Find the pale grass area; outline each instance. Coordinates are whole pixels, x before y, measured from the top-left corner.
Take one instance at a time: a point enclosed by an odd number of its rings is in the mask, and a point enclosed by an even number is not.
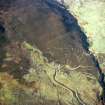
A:
[[[11,75],[5,72],[1,73],[0,74],[0,102],[4,105],[14,105],[15,102],[16,104],[16,105],[20,104],[24,105],[28,104],[27,101],[27,100],[31,101],[28,103],[34,103],[43,102],[43,103],[49,100],[53,100],[55,103],[60,105],[60,102],[66,103],[61,105],[73,105],[73,103],[76,105],[95,105],[97,101],[96,94],[99,91],[101,91],[101,89],[99,85],[97,80],[94,75],[89,74],[81,72],[79,72],[82,67],[82,69],[86,69],[88,68],[81,65],[80,65],[74,68],[69,65],[61,65],[54,62],[51,62],[49,63],[46,57],[44,57],[42,52],[35,46],[34,47],[27,43],[28,42],[23,42],[22,46],[26,52],[29,57],[31,61],[31,67],[30,65],[29,73],[25,74],[23,77],[27,83],[21,83]],[[36,104],[31,104],[34,105]]]
[[[27,83],[21,83],[11,75],[5,72],[1,73],[0,74],[0,103],[1,101],[3,105],[14,105],[15,102],[16,104],[16,105],[20,104],[24,105],[32,103],[36,103],[43,102],[43,103],[47,102],[51,100],[55,102],[56,104],[60,105],[61,101],[62,103],[62,105],[74,105],[72,104],[79,105],[95,105],[97,102],[96,92],[101,92],[101,88],[97,80],[94,75],[81,72],[79,72],[82,67],[82,69],[86,69],[88,68],[81,65],[74,68],[69,65],[61,65],[54,62],[48,62],[47,58],[43,56],[43,54],[36,46],[32,46],[26,42],[24,42],[23,41],[22,46],[31,60],[31,64],[29,69],[29,73],[25,74],[23,77]],[[27,104],[27,100],[29,101]],[[49,105],[51,105],[54,103],[50,102],[53,103]],[[34,105],[36,104],[31,104]]]
[[[34,81],[32,80],[40,81],[40,85],[41,87],[40,89],[41,95],[46,97],[51,100],[56,100],[57,98],[57,88],[59,88],[58,90],[60,91],[59,95],[61,98],[65,103],[69,103],[73,98],[75,98],[72,91],[71,90],[75,91],[76,94],[79,93],[81,98],[87,103],[93,105],[96,103],[96,92],[98,90],[100,90],[101,89],[96,79],[93,75],[86,74],[75,70],[80,69],[82,69],[78,67],[80,66],[74,68],[74,69],[68,65],[63,65],[57,64],[53,62],[49,63],[47,60],[47,58],[43,57],[42,52],[40,51],[36,48],[34,48],[25,42],[23,43],[24,47],[28,50],[31,55],[32,63],[32,67],[34,67],[30,69],[30,73],[24,76],[24,78],[28,81]],[[68,69],[69,68],[68,72],[70,73],[68,74],[66,73],[64,69]],[[36,73],[36,71],[40,71],[39,74],[39,78],[38,75]],[[86,69],[85,66],[84,69]],[[54,85],[54,86],[52,85],[53,83]],[[78,94],[77,97],[79,97]],[[92,90],[97,90],[95,91]],[[88,80],[89,79],[91,80]]]

